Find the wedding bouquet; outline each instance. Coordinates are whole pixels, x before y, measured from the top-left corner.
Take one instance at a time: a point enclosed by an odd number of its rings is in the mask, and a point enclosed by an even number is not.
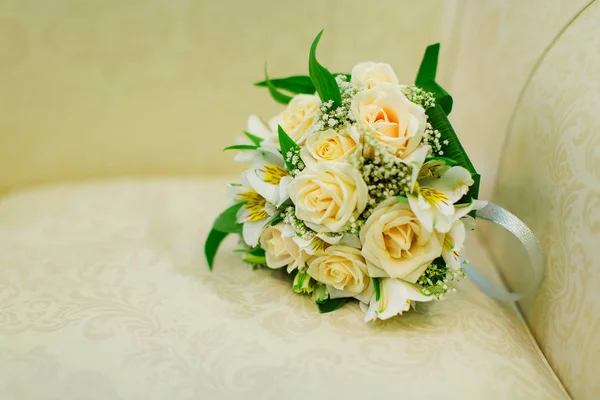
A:
[[[322,32],[313,41],[309,55],[309,75],[270,80],[265,72],[265,80],[256,85],[266,87],[275,100],[285,105],[285,110],[267,122],[254,115],[249,118],[247,130],[237,144],[225,149],[239,151],[234,160],[251,164],[242,174],[238,183],[228,185],[233,204],[217,218],[205,244],[206,258],[211,269],[219,245],[228,234],[238,234],[242,236],[240,252],[245,263],[272,268],[285,268],[294,276],[292,288],[295,292],[312,296],[322,313],[332,311],[354,298],[366,313],[365,321],[389,318],[409,310],[413,304],[443,298],[445,293],[454,290],[454,282],[465,275],[460,257],[466,230],[474,227],[473,214],[487,203],[478,200],[479,177],[448,120],[453,98],[435,81],[439,44],[427,48],[414,85],[401,85],[389,64],[368,62],[355,65],[350,74],[332,74],[317,61],[316,51]]]

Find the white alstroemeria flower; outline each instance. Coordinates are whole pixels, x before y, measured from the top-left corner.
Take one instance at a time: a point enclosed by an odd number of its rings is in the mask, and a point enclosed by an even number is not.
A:
[[[247,124],[247,132],[257,137],[262,140],[259,146],[256,150],[243,150],[238,152],[234,157],[234,161],[238,162],[249,163],[259,159],[263,153],[277,153],[279,150],[279,143],[277,134],[256,115],[250,115]],[[245,136],[240,136],[236,138],[236,144],[245,145],[253,145],[257,144]]]
[[[455,205],[455,212],[453,216],[453,221],[451,228],[444,236],[442,243],[442,255],[447,266],[455,270],[459,268],[461,264],[460,259],[460,252],[462,251],[466,235],[466,227],[470,228],[474,227],[474,219],[468,215],[471,211],[481,209],[487,205],[486,201],[475,200],[468,204]]]
[[[292,180],[290,173],[286,168],[282,155],[278,152],[274,153],[266,153],[248,170],[243,173],[246,179],[255,191],[257,192],[270,203],[278,207],[289,198],[288,188]]]
[[[252,247],[257,245],[262,232],[265,227],[279,213],[274,205],[268,202],[264,197],[253,188],[246,178],[245,174],[241,175],[241,184],[233,185],[228,185],[228,190],[229,194],[237,203],[241,202],[243,203],[237,213],[236,218],[237,222],[243,224],[242,235],[246,244]]]
[[[375,294],[372,295],[368,307],[365,303],[360,303],[361,308],[365,313],[365,322],[373,321],[377,319],[385,320],[409,310],[412,302],[416,301],[423,302],[427,302],[436,298],[432,295],[425,295],[419,290],[418,286],[400,279],[386,278],[380,280],[380,296],[378,301]]]
[[[469,171],[459,166],[450,167],[440,160],[434,160],[424,163],[420,170],[412,192],[406,194],[411,208],[425,229],[442,233],[448,232],[451,228],[455,211],[454,204],[467,193],[468,189],[474,182]]]

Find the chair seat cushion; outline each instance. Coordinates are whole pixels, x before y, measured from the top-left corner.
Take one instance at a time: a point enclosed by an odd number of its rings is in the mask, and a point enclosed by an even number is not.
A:
[[[444,301],[425,304],[399,318],[365,325],[358,304],[348,304],[335,313],[320,314],[309,298],[292,293],[291,283],[283,270],[261,269],[254,271],[231,252],[238,243],[231,237],[223,245],[211,273],[203,258],[203,243],[215,216],[227,206],[222,179],[142,179],[55,185],[12,193],[0,199],[0,399],[271,399],[331,398],[338,399],[391,398],[414,399],[440,397],[448,399],[564,399],[565,393],[539,353],[524,324],[509,307],[488,298],[466,280]],[[470,250],[484,252],[473,243]]]

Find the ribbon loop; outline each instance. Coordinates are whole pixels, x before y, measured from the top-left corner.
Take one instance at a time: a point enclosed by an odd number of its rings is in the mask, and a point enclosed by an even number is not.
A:
[[[489,221],[502,227],[514,235],[520,242],[526,250],[534,275],[531,285],[527,289],[522,292],[512,292],[491,281],[484,275],[474,265],[463,263],[462,267],[465,269],[467,276],[485,293],[489,296],[507,302],[515,302],[532,293],[537,289],[543,280],[545,267],[545,259],[544,254],[539,242],[529,227],[517,217],[505,209],[489,202],[485,207],[477,211],[477,218]]]

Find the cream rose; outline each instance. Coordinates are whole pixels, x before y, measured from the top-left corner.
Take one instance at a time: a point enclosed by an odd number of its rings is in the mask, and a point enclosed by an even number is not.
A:
[[[425,230],[411,209],[407,201],[401,201],[395,198],[389,198],[377,206],[362,228],[360,234],[362,245],[362,253],[366,260],[369,268],[369,275],[376,277],[383,277],[400,278],[406,281],[414,283],[435,258],[439,257],[442,252],[442,246],[439,237],[434,233]]]
[[[387,83],[382,83],[371,89],[360,92],[353,98],[351,109],[354,117],[364,131],[374,133],[376,139],[382,143],[393,146],[397,151],[399,156],[406,156],[416,149],[420,142],[424,132],[426,123],[426,117],[424,109],[408,100],[398,85]]]
[[[360,250],[350,247],[338,245],[328,247],[323,253],[309,260],[309,266],[307,272],[312,278],[327,285],[330,298],[355,297],[363,301],[367,302],[371,295],[370,286],[371,280],[367,273],[367,267]]]
[[[293,229],[289,224],[282,223],[272,226],[267,226],[262,232],[260,240],[261,247],[265,250],[266,262],[267,266],[274,269],[288,265],[287,271],[290,272],[305,263],[308,258],[308,254],[301,250],[294,240],[295,233]]]
[[[341,131],[330,129],[312,134],[306,139],[306,148],[312,158],[318,161],[345,161],[358,150],[360,139],[360,135],[356,127],[352,127]]]
[[[323,232],[339,232],[346,226],[352,217],[357,217],[365,209],[368,199],[368,192],[367,187],[359,171],[347,163],[333,162],[311,164],[295,177],[291,183],[289,189],[290,197],[296,206],[295,211],[297,217],[303,220],[312,229]]]
[[[398,80],[390,64],[369,62],[357,64],[352,70],[351,77],[351,82],[360,89],[370,89],[379,84],[385,82],[397,85],[398,84]]]
[[[311,132],[312,126],[319,114],[319,107],[321,102],[318,96],[314,95],[299,94],[292,99],[286,108],[275,120],[283,129],[296,143],[300,145],[304,144],[307,134]]]

